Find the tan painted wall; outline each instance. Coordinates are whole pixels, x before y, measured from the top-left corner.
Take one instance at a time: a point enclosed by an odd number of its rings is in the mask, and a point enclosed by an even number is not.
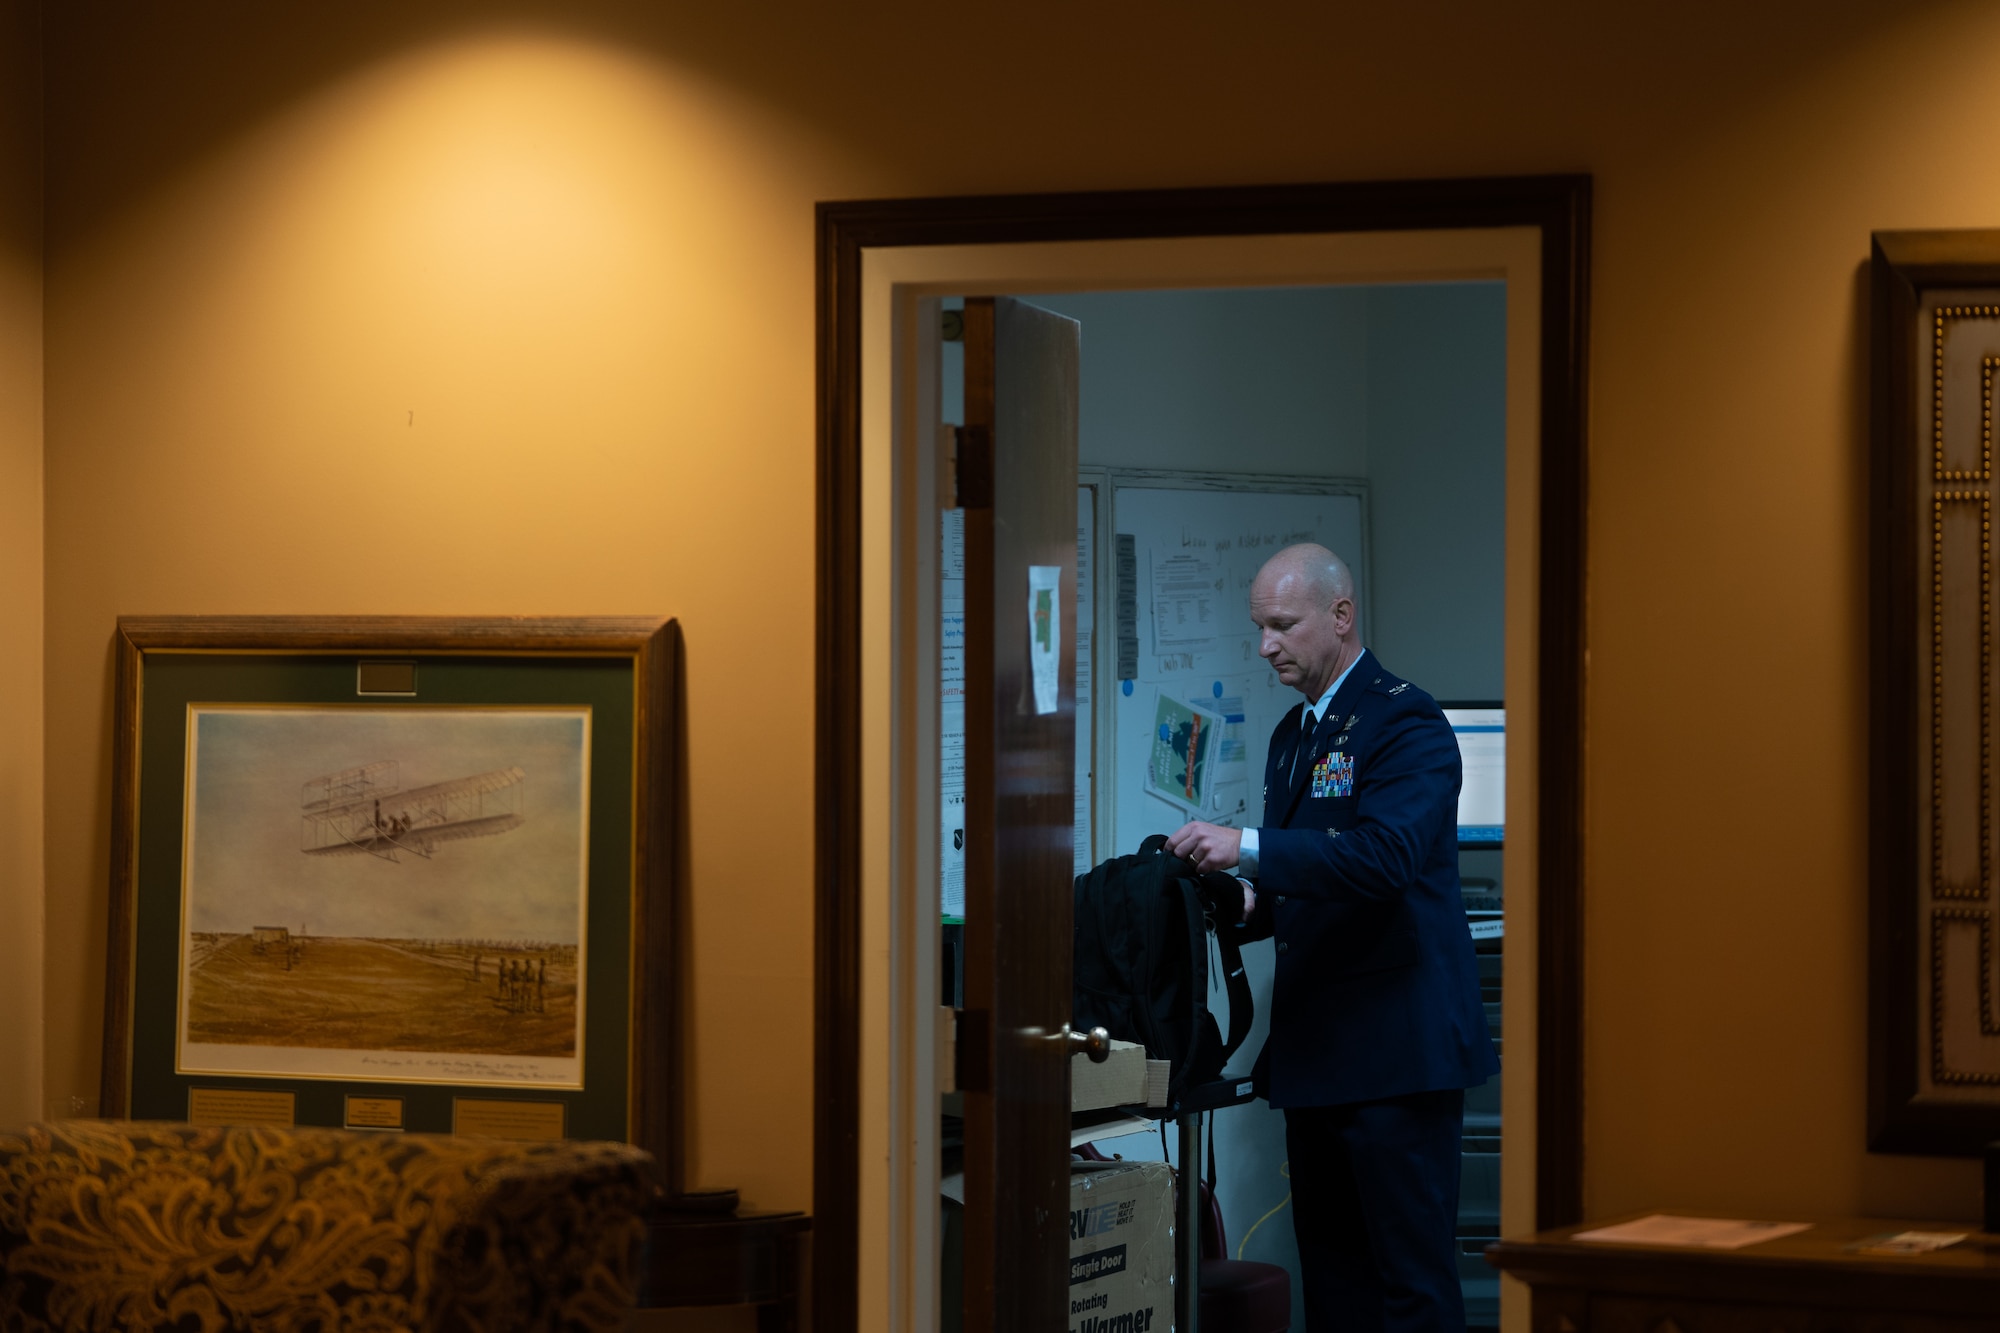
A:
[[[1593,1212],[1670,1203],[1793,1215],[1868,1210],[1970,1215],[1977,1187],[1969,1167],[1864,1154],[1863,347],[1858,277],[1870,229],[2000,222],[1984,133],[2000,114],[2000,14],[1985,4],[1678,5],[1627,18],[1604,4],[1366,6],[1022,5],[972,12],[927,7],[582,5],[560,31],[492,22],[475,6],[215,6],[143,11],[95,0],[61,7],[51,67],[48,512],[49,1094],[94,1088],[104,914],[109,637],[116,613],[148,611],[667,611],[684,617],[691,656],[697,1174],[772,1206],[807,1200],[810,914],[803,723],[777,711],[805,696],[811,644],[812,201],[837,196],[1590,169],[1599,181],[1594,337],[1589,910],[1589,1206]],[[421,576],[354,576],[356,546]]]
[[[0,980],[0,1123],[42,1114],[43,749],[41,628],[43,615],[41,10],[39,0],[0,0],[0,627],[0,821],[0,939],[7,951]]]
[[[693,1019],[695,1181],[737,1186],[756,1205],[801,1207],[810,1200],[810,719],[813,516],[810,197],[831,188],[801,143],[696,74],[584,42],[486,30],[408,46],[393,32],[379,55],[326,69],[316,40],[262,47],[265,10],[242,5],[239,18],[194,26],[159,11],[160,30],[72,11],[57,20],[50,283],[50,803],[50,1088],[96,1090],[107,871],[109,640],[121,612],[672,613],[685,624],[692,715]],[[265,102],[204,122],[215,103],[244,96],[244,52],[258,50],[291,72]]]

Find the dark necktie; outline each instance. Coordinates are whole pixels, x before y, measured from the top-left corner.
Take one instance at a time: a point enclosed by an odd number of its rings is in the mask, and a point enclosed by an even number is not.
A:
[[[1312,708],[1308,705],[1302,713],[1300,734],[1295,748],[1289,776],[1292,782],[1296,782],[1298,764],[1305,755],[1313,737],[1317,724]]]

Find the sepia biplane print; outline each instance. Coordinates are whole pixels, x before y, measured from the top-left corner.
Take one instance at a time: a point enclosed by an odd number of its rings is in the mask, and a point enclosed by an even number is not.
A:
[[[177,1067],[180,1072],[564,1087],[581,1087],[590,715],[587,708],[196,705],[189,706]]]

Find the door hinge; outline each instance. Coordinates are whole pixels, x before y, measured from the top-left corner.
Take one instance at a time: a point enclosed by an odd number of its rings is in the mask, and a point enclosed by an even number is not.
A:
[[[957,430],[955,478],[956,482],[956,506],[962,508],[990,508],[993,503],[993,455],[991,430],[984,425],[965,425]]]
[[[957,1090],[963,1092],[987,1092],[991,1090],[989,1077],[991,1066],[991,1029],[990,1012],[983,1010],[966,1009],[959,1012],[957,1028],[955,1083]]]

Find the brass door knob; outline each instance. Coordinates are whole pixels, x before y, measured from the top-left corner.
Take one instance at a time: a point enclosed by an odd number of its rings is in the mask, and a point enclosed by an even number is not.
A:
[[[1108,1031],[1102,1026],[1094,1027],[1087,1032],[1078,1032],[1065,1023],[1063,1033],[1069,1045],[1072,1056],[1080,1051],[1088,1056],[1091,1063],[1103,1063],[1111,1054],[1111,1040]]]

